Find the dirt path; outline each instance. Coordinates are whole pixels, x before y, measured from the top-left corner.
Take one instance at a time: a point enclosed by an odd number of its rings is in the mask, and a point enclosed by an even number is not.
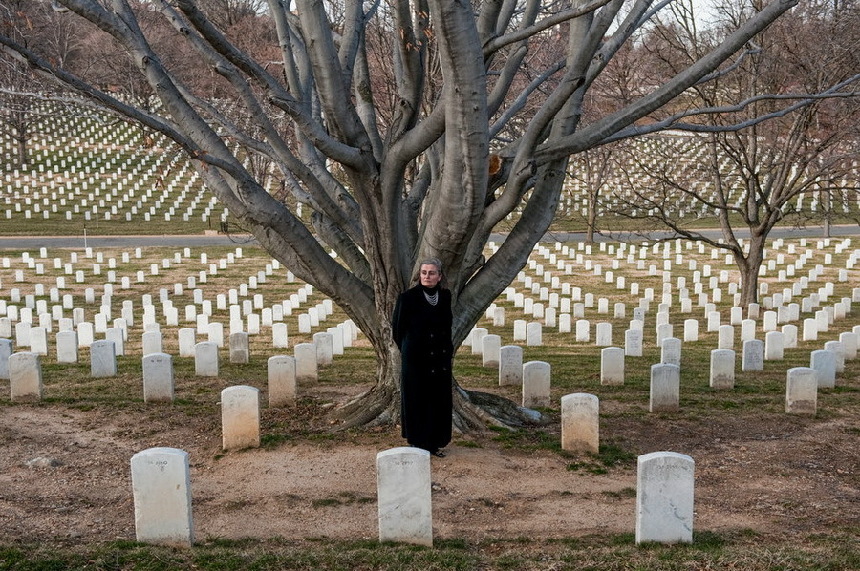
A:
[[[337,440],[288,442],[273,449],[258,449],[221,454],[219,432],[209,419],[178,423],[167,416],[160,422],[128,410],[106,415],[54,406],[5,406],[0,414],[0,524],[5,541],[92,541],[135,538],[129,462],[132,455],[151,446],[170,446],[186,450],[190,455],[195,534],[198,539],[256,537],[369,539],[376,538],[375,457],[378,451],[402,444],[392,431]],[[696,460],[696,528],[714,530],[752,528],[763,534],[834,528],[846,522],[860,522],[860,463],[855,445],[857,424],[812,422],[791,418],[772,425],[696,426],[670,422],[655,423],[653,430],[638,435],[641,452],[665,449],[691,454]],[[635,466],[611,469],[606,475],[568,469],[573,460],[551,452],[521,452],[508,450],[489,438],[460,439],[450,446],[448,458],[432,458],[434,537],[447,538],[575,537],[598,533],[615,534],[633,532],[635,500]],[[619,422],[612,428],[616,436],[635,437],[639,428]]]

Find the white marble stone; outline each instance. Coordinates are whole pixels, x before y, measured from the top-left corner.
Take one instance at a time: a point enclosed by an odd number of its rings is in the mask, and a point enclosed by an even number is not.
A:
[[[599,400],[596,395],[585,393],[571,393],[563,396],[561,400],[561,446],[563,450],[578,452],[586,452],[597,454],[599,450]]]
[[[194,540],[193,528],[189,461],[187,452],[178,449],[161,447],[148,449],[134,455],[131,459],[131,470],[136,536],[137,542],[186,547],[191,546]]]
[[[103,340],[95,340],[90,347],[91,377],[112,377],[117,375],[117,363],[115,345],[113,341]]]
[[[671,543],[693,543],[694,506],[694,484],[695,463],[692,457],[672,452],[655,452],[637,457],[637,466],[635,540],[637,544],[645,542]]]
[[[815,415],[817,408],[818,374],[814,369],[805,367],[796,367],[788,370],[787,374],[785,404],[785,412],[795,414],[804,414]]]
[[[718,390],[729,390],[734,388],[735,378],[736,354],[734,350],[730,349],[717,349],[711,351],[710,374],[709,386]]]
[[[195,375],[207,377],[217,377],[219,374],[219,363],[218,346],[214,343],[206,341],[195,344]]]
[[[600,381],[601,385],[623,385],[625,378],[625,350],[618,347],[607,347],[601,350],[601,362]]]
[[[224,388],[221,392],[222,446],[224,451],[260,447],[260,422],[259,389],[250,386],[241,385]]]
[[[11,353],[8,360],[10,387],[10,397],[12,401],[20,401],[41,400],[44,389],[40,354],[26,351]]]
[[[268,394],[269,406],[274,407],[282,406],[291,404],[295,402],[296,394],[296,365],[294,357],[286,355],[277,355],[269,358],[267,362],[268,384]]]
[[[680,366],[672,364],[663,363],[651,365],[651,381],[650,385],[649,412],[673,412],[678,410],[679,406],[680,372]]]
[[[378,519],[379,541],[384,542],[398,542],[429,546],[433,544],[430,455],[428,451],[410,447],[398,447],[379,452],[376,458]]]
[[[296,363],[296,379],[298,384],[309,384],[316,383],[318,379],[317,350],[315,344],[311,343],[299,343],[294,346],[294,356]]]
[[[523,377],[522,406],[529,408],[538,407],[548,407],[550,403],[551,368],[549,363],[542,361],[531,361],[523,364]]]
[[[154,353],[142,356],[142,369],[144,402],[172,402],[174,397],[174,376],[172,356],[165,353]]]
[[[813,350],[810,354],[810,368],[816,372],[816,377],[818,381],[818,388],[834,388],[836,379],[836,354],[832,351],[823,349]]]

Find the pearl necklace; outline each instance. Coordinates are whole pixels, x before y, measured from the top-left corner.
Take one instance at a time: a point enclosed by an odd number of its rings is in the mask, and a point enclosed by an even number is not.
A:
[[[430,295],[425,292],[423,292],[426,300],[433,306],[436,306],[438,302],[439,293],[438,291],[432,295]]]

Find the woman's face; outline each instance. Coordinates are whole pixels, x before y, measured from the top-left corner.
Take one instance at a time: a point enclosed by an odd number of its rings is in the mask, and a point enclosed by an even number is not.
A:
[[[442,277],[438,267],[431,264],[422,264],[420,268],[419,275],[421,285],[429,288],[433,288],[438,284]]]

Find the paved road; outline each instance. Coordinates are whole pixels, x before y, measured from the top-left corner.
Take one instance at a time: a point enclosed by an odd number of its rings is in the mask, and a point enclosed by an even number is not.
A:
[[[248,235],[143,235],[139,236],[73,236],[57,237],[0,236],[0,249],[18,249],[25,250],[43,247],[81,249],[86,247],[101,248],[130,248],[138,246],[169,247],[193,247],[222,245],[227,246],[254,243],[254,239]],[[771,232],[770,238],[793,238],[797,237],[820,238],[824,237],[824,229],[818,225],[800,229],[790,228],[779,228]],[[551,232],[544,236],[543,242],[576,242],[585,240],[585,232]],[[621,241],[625,240],[638,241],[645,239],[643,236],[627,232],[617,232],[610,235],[595,235],[595,241],[600,242]],[[834,237],[851,236],[860,236],[860,225],[840,225],[831,227],[830,235]],[[653,232],[648,234],[649,239],[671,238],[672,234],[668,232]],[[717,239],[721,236],[718,228],[700,231],[706,236]],[[491,241],[500,242],[504,240],[504,234],[492,234]],[[738,237],[745,238],[749,233],[743,230],[737,230]]]

